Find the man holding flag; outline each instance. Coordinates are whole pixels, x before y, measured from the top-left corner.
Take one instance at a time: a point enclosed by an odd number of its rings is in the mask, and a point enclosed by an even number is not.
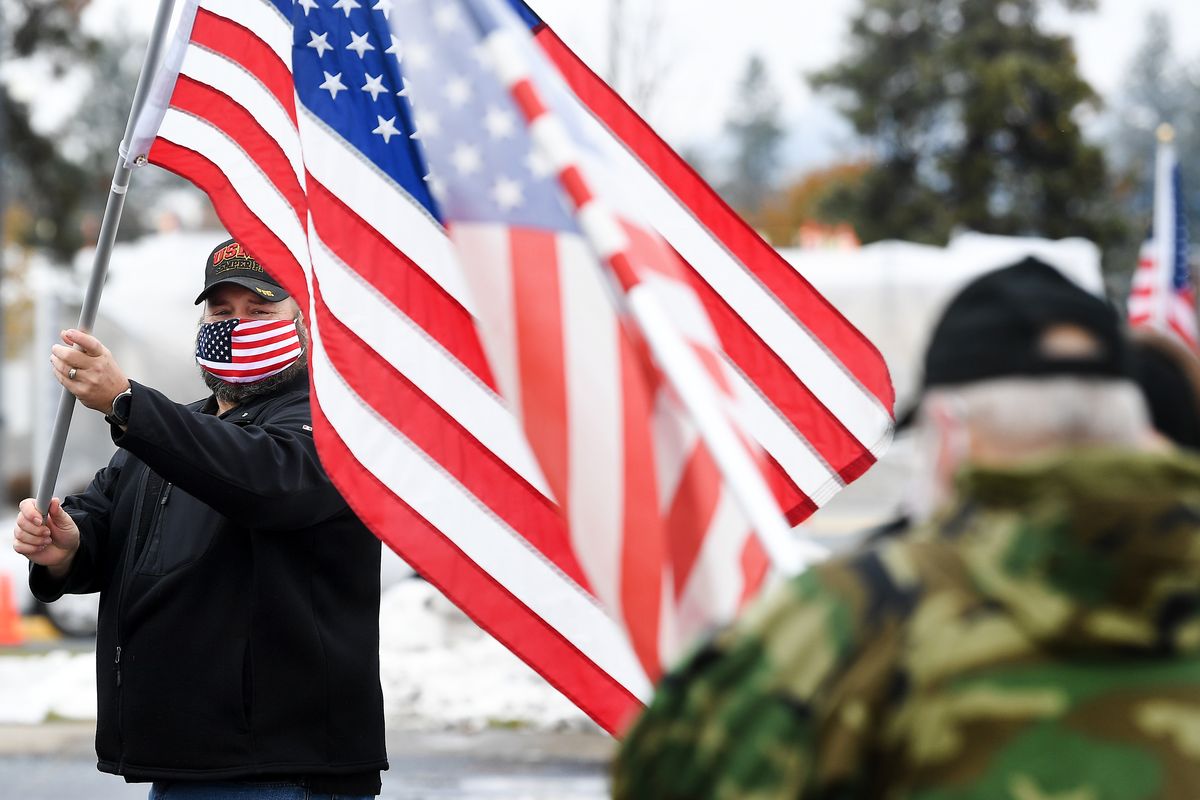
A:
[[[309,341],[299,308],[282,286],[234,239],[219,244],[205,261],[202,322],[197,335],[196,358],[212,397],[189,406],[178,405],[148,386],[129,380],[101,341],[77,330],[66,331],[52,358],[57,379],[89,409],[104,414],[119,450],[86,491],[40,512],[32,498],[21,502],[13,548],[31,561],[30,588],[45,603],[69,593],[101,592],[97,647],[97,751],[100,769],[134,782],[153,781],[151,798],[269,798],[366,797],[380,793],[380,769],[386,769],[378,644],[380,544],[351,512],[324,472],[313,444],[307,373]]]

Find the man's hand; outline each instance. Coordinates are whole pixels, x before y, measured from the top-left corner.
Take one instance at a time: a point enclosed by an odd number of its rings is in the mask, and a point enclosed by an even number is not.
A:
[[[97,338],[77,330],[71,329],[62,332],[62,339],[65,344],[53,346],[51,360],[58,381],[85,406],[105,414],[110,413],[115,397],[130,387],[129,382],[110,352]]]
[[[51,499],[49,515],[43,515],[37,510],[35,499],[29,498],[21,501],[15,527],[13,549],[33,563],[48,567],[53,575],[62,576],[66,573],[79,546],[79,529],[70,516],[62,507],[59,498]]]

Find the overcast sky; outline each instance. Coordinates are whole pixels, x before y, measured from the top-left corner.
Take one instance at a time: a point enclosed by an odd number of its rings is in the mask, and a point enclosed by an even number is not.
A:
[[[624,0],[635,18],[656,7],[661,18],[652,52],[668,66],[648,118],[676,147],[711,144],[720,134],[738,78],[752,52],[763,54],[782,97],[785,117],[791,132],[792,167],[803,168],[851,152],[853,145],[827,101],[812,97],[801,77],[833,62],[844,52],[849,19],[861,0],[739,0],[734,14],[728,13],[735,4],[719,0]],[[1175,52],[1200,67],[1200,0],[1100,0],[1098,12],[1072,15],[1053,9],[1047,16],[1047,23],[1074,36],[1083,74],[1103,96],[1115,92],[1144,34],[1146,16],[1153,10],[1165,11],[1173,23]],[[594,68],[603,74],[606,64],[608,0],[528,0],[535,10]],[[129,10],[136,9],[148,29],[152,0],[93,0],[87,22],[95,28],[124,24]]]

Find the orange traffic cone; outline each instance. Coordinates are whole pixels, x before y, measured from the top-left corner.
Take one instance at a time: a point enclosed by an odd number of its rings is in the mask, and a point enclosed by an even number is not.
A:
[[[0,646],[12,646],[22,644],[24,639],[16,604],[11,578],[7,575],[0,575]]]

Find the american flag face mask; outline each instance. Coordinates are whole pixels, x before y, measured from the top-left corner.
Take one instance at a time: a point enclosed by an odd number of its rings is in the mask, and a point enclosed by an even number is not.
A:
[[[303,353],[296,320],[264,320],[228,319],[201,325],[197,339],[196,360],[203,370],[229,383],[254,383],[278,374],[297,362]]]

